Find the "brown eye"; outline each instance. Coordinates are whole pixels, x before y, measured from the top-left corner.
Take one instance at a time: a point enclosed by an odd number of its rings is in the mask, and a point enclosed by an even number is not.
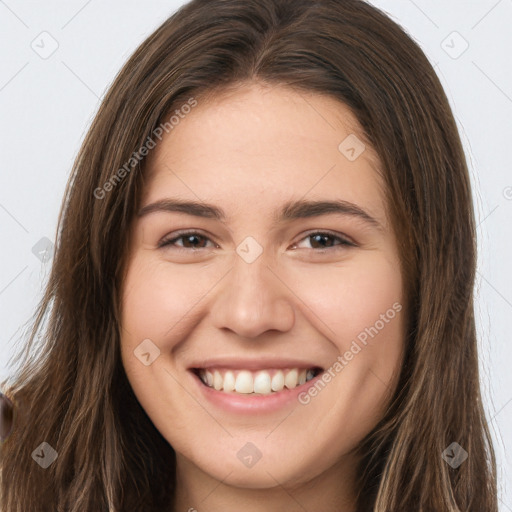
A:
[[[305,237],[301,240],[309,240],[312,249],[318,249],[320,250],[341,248],[352,247],[356,247],[356,245],[343,237],[334,234],[329,232],[312,232]],[[294,247],[298,247],[298,244],[294,244]]]
[[[183,232],[173,236],[172,238],[165,238],[159,243],[158,247],[175,247],[179,249],[199,249],[208,248],[202,244],[210,240],[207,237],[197,232],[189,231],[191,232]],[[175,243],[179,240],[183,240],[182,245],[178,245]]]

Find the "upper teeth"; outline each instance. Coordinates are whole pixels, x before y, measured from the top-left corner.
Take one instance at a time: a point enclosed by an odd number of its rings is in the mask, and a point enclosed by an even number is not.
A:
[[[203,369],[199,370],[199,375],[202,381],[208,386],[220,391],[244,393],[244,394],[255,393],[268,394],[272,392],[282,391],[284,387],[291,389],[312,379],[315,375],[314,370],[310,370],[294,368],[287,370],[261,370],[254,372],[247,370],[225,371],[216,369],[212,371]]]

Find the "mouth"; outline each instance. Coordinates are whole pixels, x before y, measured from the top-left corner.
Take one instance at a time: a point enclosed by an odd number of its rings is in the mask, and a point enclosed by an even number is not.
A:
[[[261,396],[277,394],[284,391],[293,389],[310,381],[324,371],[321,367],[314,366],[305,368],[296,367],[286,368],[271,368],[258,370],[223,368],[219,367],[195,368],[190,369],[199,379],[204,386],[225,394],[251,396]]]

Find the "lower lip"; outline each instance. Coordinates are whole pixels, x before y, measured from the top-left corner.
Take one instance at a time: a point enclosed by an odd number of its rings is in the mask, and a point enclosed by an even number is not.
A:
[[[316,381],[322,376],[322,372],[309,381],[292,389],[285,388],[281,391],[277,392],[272,392],[266,395],[239,394],[234,392],[230,393],[219,391],[204,384],[200,378],[191,369],[190,372],[200,391],[208,401],[227,412],[247,414],[258,414],[276,411],[292,404],[301,404],[298,400],[298,395],[307,391],[310,387],[315,385]]]

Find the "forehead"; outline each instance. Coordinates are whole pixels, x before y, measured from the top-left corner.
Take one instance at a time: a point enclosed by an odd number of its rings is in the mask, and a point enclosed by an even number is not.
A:
[[[366,141],[356,117],[346,105],[328,96],[296,90],[288,87],[251,84],[197,99],[197,105],[186,114],[180,115],[179,121],[150,154],[147,160],[143,203],[164,198],[169,194],[195,200],[221,203],[227,214],[252,209],[252,214],[277,207],[283,200],[304,199],[339,199],[362,203],[377,216],[385,217],[379,157]]]

